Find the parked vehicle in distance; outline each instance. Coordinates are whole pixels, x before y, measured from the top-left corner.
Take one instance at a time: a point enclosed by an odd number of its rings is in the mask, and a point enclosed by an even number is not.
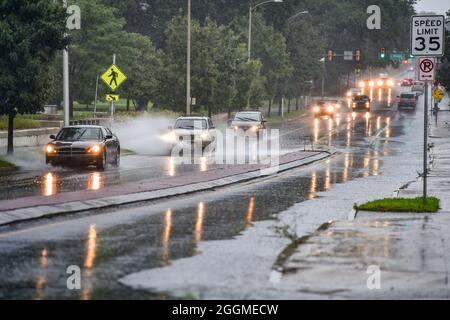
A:
[[[415,109],[417,104],[417,98],[415,94],[413,93],[403,93],[398,96],[398,109],[409,108]]]
[[[174,127],[169,127],[169,132],[161,137],[161,139],[172,147],[176,145],[181,142],[192,144],[197,143],[201,143],[203,149],[214,141],[215,141],[215,127],[210,117],[183,116],[178,118],[175,122]]]
[[[425,89],[424,88],[424,84],[422,82],[416,81],[415,81],[412,86],[411,88],[411,92],[416,92],[420,95],[424,93]]]
[[[109,162],[116,166],[120,166],[120,143],[118,138],[108,128],[101,126],[69,126],[61,129],[56,136],[52,135],[49,137],[53,140],[45,146],[46,163],[53,165],[94,165],[101,170],[105,169]]]
[[[236,131],[241,130],[245,132],[249,132],[254,133],[259,137],[260,135],[266,127],[266,121],[261,111],[241,111],[235,114],[233,119],[230,120],[230,127]]]
[[[371,99],[366,95],[361,95],[353,98],[352,103],[352,110],[355,111],[361,110],[365,111],[370,112],[371,108]]]
[[[400,86],[404,87],[408,87],[412,86],[414,82],[413,79],[412,79],[406,78],[408,79],[404,79],[400,82]]]
[[[333,102],[324,100],[319,100],[321,101],[317,101],[312,107],[312,110],[314,117],[325,116],[334,117],[335,113],[337,109]]]

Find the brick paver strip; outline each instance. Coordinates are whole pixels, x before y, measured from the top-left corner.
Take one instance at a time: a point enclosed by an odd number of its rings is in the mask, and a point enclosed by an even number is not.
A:
[[[8,200],[0,201],[0,212],[40,206],[48,206],[74,202],[84,201],[131,194],[161,190],[193,184],[207,182],[237,175],[256,171],[268,167],[258,164],[253,165],[228,165],[202,172],[192,172],[184,173],[174,177],[166,177],[157,179],[147,180],[106,187],[97,191],[91,191],[85,190],[81,191],[61,193],[51,196],[34,196]],[[310,152],[299,151],[280,156],[280,165],[308,158],[319,154],[322,152]]]

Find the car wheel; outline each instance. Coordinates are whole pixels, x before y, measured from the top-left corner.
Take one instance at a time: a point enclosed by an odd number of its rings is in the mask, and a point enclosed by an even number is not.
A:
[[[107,160],[106,153],[105,151],[99,160],[98,159],[97,165],[97,169],[102,170],[104,170],[105,169],[107,165]]]
[[[119,167],[120,165],[120,148],[118,148],[116,154],[115,160],[114,161],[114,165],[115,167]]]

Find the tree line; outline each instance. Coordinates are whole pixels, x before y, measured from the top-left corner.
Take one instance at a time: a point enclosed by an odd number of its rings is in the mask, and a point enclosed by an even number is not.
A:
[[[268,101],[270,112],[272,103],[286,97],[292,100],[319,90],[322,77],[326,76],[327,89],[332,94],[342,76],[354,72],[356,63],[346,63],[337,58],[332,62],[323,61],[328,48],[338,52],[359,49],[363,52],[360,67],[381,66],[390,62],[378,60],[379,47],[407,50],[409,43],[409,18],[414,12],[414,0],[346,0],[285,0],[281,3],[267,3],[253,11],[252,56],[248,60],[247,53],[249,7],[259,4],[261,0],[192,0],[192,95],[198,101],[193,110],[206,110],[209,114],[232,111],[247,107],[258,108]],[[0,55],[1,71],[0,114],[12,115],[37,112],[46,104],[62,104],[62,48],[68,41],[70,58],[70,99],[71,113],[75,101],[90,107],[93,103],[97,77],[111,64],[113,53],[117,58],[117,64],[129,78],[119,90],[120,96],[127,98],[127,107],[138,111],[145,110],[150,103],[157,108],[183,112],[185,105],[187,22],[186,15],[187,0],[68,0],[69,4],[77,4],[81,10],[81,30],[70,31],[67,39],[64,38],[66,14],[61,4],[52,0],[21,1],[3,0],[0,4],[1,23]],[[379,5],[382,10],[382,27],[379,31],[366,29],[367,7],[374,4]],[[106,86],[100,85],[100,94],[107,93]],[[296,14],[308,10],[308,14]]]

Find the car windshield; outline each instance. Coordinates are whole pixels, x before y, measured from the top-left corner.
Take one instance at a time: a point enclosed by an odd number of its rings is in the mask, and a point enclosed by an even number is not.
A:
[[[235,115],[235,121],[259,121],[261,120],[260,115],[259,113],[239,113]]]
[[[410,99],[414,98],[415,96],[412,94],[403,94],[402,93],[401,98]]]
[[[185,129],[189,130],[196,129],[202,129],[202,130],[207,128],[207,124],[206,120],[200,119],[178,119],[175,125],[175,129]]]
[[[358,96],[354,98],[354,101],[365,101],[369,100],[368,96]]]
[[[91,140],[100,141],[102,137],[101,130],[100,128],[85,128],[82,127],[78,128],[66,128],[61,130],[58,134],[56,138],[56,140],[63,141],[76,141]]]

